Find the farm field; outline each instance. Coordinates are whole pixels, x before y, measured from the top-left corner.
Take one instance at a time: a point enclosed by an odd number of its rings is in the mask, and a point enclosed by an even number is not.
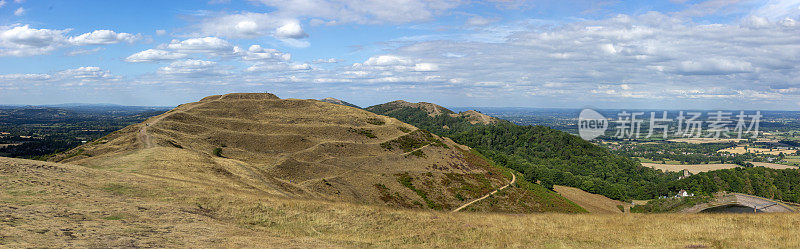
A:
[[[793,150],[787,149],[783,150],[773,149],[772,150],[765,148],[757,148],[741,146],[735,146],[737,147],[719,150],[719,152],[726,152],[734,154],[756,153],[759,153],[773,155],[779,155],[780,153],[787,154],[793,154],[797,152],[797,150]]]
[[[684,165],[678,164],[670,164],[648,163],[642,163],[643,166],[661,170],[667,172],[679,172],[685,169],[689,171],[690,173],[695,174],[702,172],[704,172],[723,169],[727,169],[739,167],[739,165],[733,164],[688,164]]]
[[[726,143],[737,142],[747,140],[745,139],[733,139],[711,138],[678,138],[676,139],[669,139],[666,141],[673,142],[683,142],[693,144],[715,143]]]
[[[775,169],[798,169],[798,167],[794,166],[787,165],[783,164],[770,163],[764,162],[751,162],[752,164],[756,166],[760,166]]]
[[[685,169],[694,174],[716,170],[736,168],[741,166],[734,164],[689,164],[685,165],[675,164],[644,163],[642,164],[643,166],[661,170],[667,172],[679,172]],[[775,169],[798,169],[798,167],[788,165],[772,163],[760,162],[749,162],[758,167],[758,166]]]

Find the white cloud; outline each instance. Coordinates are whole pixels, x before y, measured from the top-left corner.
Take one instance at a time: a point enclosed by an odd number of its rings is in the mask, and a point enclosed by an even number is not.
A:
[[[71,51],[66,54],[69,56],[75,56],[92,54],[103,50],[105,48],[99,47],[94,47],[96,48],[88,49],[76,49]]]
[[[439,69],[438,65],[431,63],[418,63],[414,65],[413,70],[413,71],[422,72],[429,72],[438,71]]]
[[[184,60],[172,62],[169,66],[159,68],[158,73],[163,75],[176,76],[195,77],[199,77],[221,75],[226,74],[227,72],[217,69],[217,62],[210,61],[189,59],[190,60]]]
[[[251,66],[246,69],[247,72],[282,72],[303,71],[312,70],[311,66],[307,64],[295,64],[283,62],[275,63],[264,62],[260,62]]]
[[[6,0],[0,0],[0,8],[1,8],[7,4]]]
[[[279,27],[275,32],[276,36],[282,38],[286,38],[297,39],[306,38],[308,35],[304,32],[302,28],[298,22],[289,22]]]
[[[702,59],[704,60],[692,61],[686,61],[680,62],[675,73],[686,75],[724,75],[729,74],[750,72],[754,70],[754,69],[751,63],[743,61],[723,59]]]
[[[246,12],[218,15],[207,18],[197,25],[198,34],[202,35],[235,38],[253,38],[267,36],[273,36],[277,38],[290,39],[285,41],[288,45],[299,47],[307,46],[307,41],[303,42],[295,41],[308,36],[302,28],[301,21],[309,20],[312,25],[326,24],[331,25],[354,23],[361,24],[402,23],[429,20],[450,10],[462,4],[462,1],[438,0],[365,1],[353,0],[336,1],[331,0],[259,0],[263,5],[275,8],[275,12],[261,13]]]
[[[262,4],[276,8],[276,15],[294,18],[312,18],[321,19],[326,22],[335,24],[352,23],[366,24],[385,23],[403,23],[428,20],[460,5],[463,1],[441,0],[411,0],[375,1],[341,0],[259,0]]]
[[[337,63],[341,61],[341,60],[334,58],[330,58],[326,59],[316,59],[311,62],[317,64],[332,63]]]
[[[482,26],[490,24],[497,21],[496,19],[492,19],[479,16],[474,16],[467,19],[466,24],[470,26]]]
[[[15,25],[11,26],[0,26],[0,56],[23,56],[42,55],[62,47],[90,45],[102,45],[123,42],[131,43],[141,38],[141,35],[134,35],[126,33],[119,33],[108,30],[99,30],[73,37],[68,37],[67,34],[70,30],[38,29],[32,28],[28,25]]]
[[[236,52],[237,55],[241,55],[243,60],[251,61],[256,60],[268,60],[283,61],[287,61],[291,60],[291,54],[281,52],[277,50],[273,49],[266,49],[258,45],[251,45],[246,51],[239,49]]]
[[[43,84],[62,86],[82,86],[90,84],[95,86],[100,85],[105,85],[119,81],[120,77],[114,75],[109,72],[98,67],[90,66],[64,70],[48,74],[10,74],[0,75],[0,84],[9,84],[21,87],[26,87],[30,85],[39,86]]]
[[[4,27],[0,27],[0,55],[24,56],[45,54],[61,46],[65,38],[65,34],[70,30],[60,30],[38,29],[31,28],[27,25],[22,26]]]
[[[26,10],[22,7],[20,7],[14,11],[14,15],[17,16],[21,16],[25,14],[26,12]]]
[[[135,35],[127,33],[118,33],[114,31],[110,30],[95,30],[95,31],[87,33],[75,37],[71,37],[67,40],[71,43],[77,45],[102,45],[113,44],[122,42],[131,43],[141,39],[143,37],[140,35]]]
[[[59,72],[57,75],[68,78],[79,79],[85,80],[90,79],[96,80],[114,78],[110,73],[99,68],[99,67],[88,66],[86,67],[81,67],[74,69],[70,69]]]
[[[167,31],[165,30],[159,29],[155,31],[156,35],[162,36],[167,34]]]
[[[363,64],[369,66],[387,66],[408,65],[413,62],[409,59],[404,57],[393,55],[381,55],[377,56],[374,56],[367,59]]]
[[[221,54],[229,54],[233,51],[233,47],[228,41],[215,37],[204,37],[202,38],[192,38],[181,41],[177,40],[173,40],[170,44],[166,45],[166,48],[174,50],[181,53],[198,53]]]
[[[127,57],[124,61],[131,62],[148,62],[161,61],[182,59],[187,57],[187,54],[169,51],[156,49],[149,49],[134,54]]]
[[[198,25],[199,33],[203,35],[209,35],[234,38],[253,38],[271,35],[275,29],[281,27],[284,21],[269,14],[263,13],[242,12],[244,13],[225,15],[209,18],[204,20]]]

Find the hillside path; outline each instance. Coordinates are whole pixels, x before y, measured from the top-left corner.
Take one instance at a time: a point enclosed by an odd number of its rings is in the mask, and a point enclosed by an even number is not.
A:
[[[139,139],[143,144],[145,149],[153,147],[151,136],[147,132],[148,127],[155,124],[160,121],[164,118],[178,112],[184,112],[192,109],[209,102],[201,102],[199,101],[182,105],[181,105],[172,110],[168,112],[147,120],[143,122],[144,126],[141,127],[137,135]],[[216,100],[222,99],[223,95],[222,95]]]
[[[516,179],[516,175],[512,172],[512,178],[511,182],[481,197],[477,199],[471,201],[451,211],[452,212],[457,212],[466,207],[476,202],[480,201],[489,197],[495,194],[499,191],[504,189],[515,183]]]

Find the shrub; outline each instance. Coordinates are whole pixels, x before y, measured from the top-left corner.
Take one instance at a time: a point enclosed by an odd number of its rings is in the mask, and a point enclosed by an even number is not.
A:
[[[385,121],[379,118],[369,118],[365,121],[368,123],[374,125],[384,125],[385,123]]]
[[[221,153],[222,153],[222,148],[221,148],[218,147],[214,149],[212,153],[214,153],[212,154],[218,157],[223,157]]]

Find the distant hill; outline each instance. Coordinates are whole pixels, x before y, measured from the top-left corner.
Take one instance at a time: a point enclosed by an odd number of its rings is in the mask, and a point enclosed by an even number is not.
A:
[[[490,119],[479,113],[466,111],[456,115],[451,111],[432,112],[438,105],[429,103],[407,104],[404,100],[391,102],[364,108],[377,114],[390,116],[441,136],[448,137],[459,143],[472,147],[501,165],[523,172],[528,181],[539,182],[544,186],[552,189],[552,185],[561,185],[579,188],[590,193],[599,194],[618,200],[649,199],[668,194],[670,183],[678,178],[678,174],[666,173],[642,166],[637,162],[625,157],[615,155],[602,148],[571,134],[542,126],[520,126],[504,120]]]
[[[329,103],[341,105],[348,106],[361,109],[362,108],[358,106],[347,102],[345,101],[330,97],[325,98],[321,99],[320,100],[320,101]]]
[[[428,116],[434,117],[443,114],[454,114],[454,112],[448,109],[438,105],[430,103],[425,102],[413,103],[402,100],[396,100],[388,103],[372,106],[366,109],[372,112],[379,113],[385,115],[390,114],[397,110],[400,110],[404,108],[416,108],[425,111]]]
[[[209,96],[198,102],[183,104],[170,111],[53,157],[51,161],[72,163],[95,168],[128,172],[185,182],[207,184],[239,191],[248,191],[282,197],[384,205],[406,208],[450,210],[509,183],[511,174],[506,168],[499,167],[469,148],[397,120],[362,110],[315,100],[281,99],[271,94],[232,94]],[[466,210],[529,212],[585,212],[580,207],[551,191],[537,186],[522,188],[515,186],[504,191],[508,197],[492,206]]]
[[[389,115],[406,110],[409,108],[423,110],[428,116],[433,117],[445,114],[451,117],[462,117],[472,124],[493,124],[498,122],[501,120],[473,110],[465,111],[458,113],[436,104],[425,102],[413,103],[402,100],[394,101],[369,107],[365,110],[384,115]]]

